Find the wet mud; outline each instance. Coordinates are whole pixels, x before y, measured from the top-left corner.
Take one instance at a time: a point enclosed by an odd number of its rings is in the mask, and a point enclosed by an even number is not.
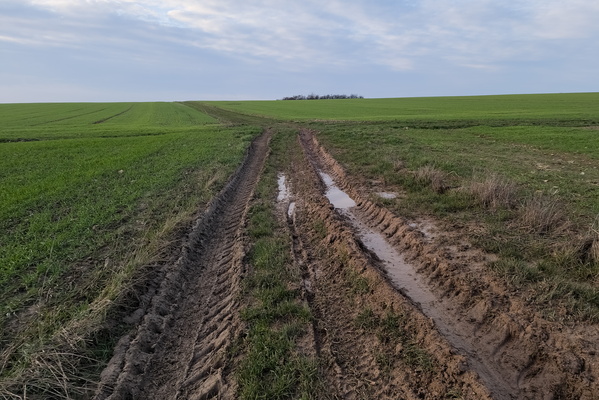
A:
[[[595,399],[599,390],[597,378],[599,336],[596,325],[574,327],[543,319],[540,314],[526,304],[525,298],[509,291],[500,281],[492,276],[483,266],[493,257],[464,245],[446,246],[435,240],[435,235],[430,234],[430,223],[410,223],[368,200],[368,195],[352,184],[357,179],[349,179],[342,168],[319,144],[313,132],[302,131],[301,143],[312,168],[329,175],[336,186],[356,202],[356,207],[337,210],[328,219],[337,218],[346,230],[350,231],[364,253],[370,253],[372,260],[365,265],[375,267],[389,284],[422,315],[428,319],[451,353],[462,357],[465,364],[461,367],[472,372],[491,398],[500,399]],[[347,234],[333,234],[329,239],[350,241]],[[444,232],[444,244],[452,236]],[[429,393],[425,398],[440,398]],[[322,185],[329,186],[330,182],[322,180]]]

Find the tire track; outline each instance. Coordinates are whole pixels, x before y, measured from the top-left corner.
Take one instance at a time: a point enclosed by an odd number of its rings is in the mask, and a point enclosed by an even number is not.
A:
[[[468,368],[474,370],[488,388],[493,398],[527,399],[548,398],[596,399],[598,391],[597,369],[599,349],[596,342],[591,340],[597,333],[596,326],[578,329],[553,321],[547,321],[528,306],[522,298],[509,292],[483,267],[476,266],[483,258],[478,253],[460,254],[459,250],[440,247],[406,221],[385,208],[370,201],[355,187],[343,169],[317,141],[311,132],[303,131],[301,138],[307,156],[317,168],[322,168],[335,177],[336,183],[356,201],[355,214],[368,226],[386,237],[386,241],[403,254],[409,262],[418,267],[418,273],[426,277],[428,285],[437,298],[433,305],[447,314],[443,319],[425,312],[423,305],[416,306],[435,321],[435,328],[454,348],[456,353],[466,357]],[[457,332],[467,343],[469,352],[452,337]]]
[[[103,373],[95,398],[99,400],[134,399],[141,398],[168,399],[234,398],[235,386],[230,379],[225,350],[239,329],[237,293],[240,285],[244,252],[242,230],[250,199],[260,176],[267,154],[271,133],[267,131],[253,142],[243,163],[191,232],[181,256],[175,265],[167,267],[167,271],[153,297],[142,321],[135,332],[121,339],[113,358]]]
[[[474,372],[465,367],[464,357],[456,354],[434,328],[433,323],[418,311],[415,306],[390,285],[376,265],[376,261],[361,245],[345,222],[334,210],[324,195],[317,169],[310,161],[313,156],[303,143],[298,143],[290,178],[294,193],[295,211],[288,220],[292,239],[294,258],[303,265],[302,277],[308,281],[305,289],[315,319],[313,336],[331,398],[358,399],[398,398],[405,399],[443,399],[453,393],[469,400],[491,399],[488,389],[482,384]]]

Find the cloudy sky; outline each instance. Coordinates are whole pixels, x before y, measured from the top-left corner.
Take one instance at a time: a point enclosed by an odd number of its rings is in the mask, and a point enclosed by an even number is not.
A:
[[[0,0],[0,102],[205,100],[236,99],[275,99],[294,94],[357,94],[367,97],[390,97],[599,91],[599,0],[165,0]]]

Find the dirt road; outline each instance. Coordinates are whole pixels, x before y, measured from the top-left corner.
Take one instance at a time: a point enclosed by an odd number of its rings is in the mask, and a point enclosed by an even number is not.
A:
[[[576,328],[545,320],[521,298],[513,297],[500,281],[485,272],[484,266],[491,258],[450,233],[439,230],[432,221],[407,221],[372,201],[357,179],[349,178],[343,169],[318,142],[313,131],[301,130],[288,165],[281,165],[285,193],[276,200],[292,245],[294,259],[302,273],[302,289],[314,317],[313,348],[320,361],[322,378],[329,384],[323,398],[356,399],[599,399],[599,333],[596,326]],[[96,399],[135,399],[139,398],[174,399],[236,398],[234,368],[226,350],[244,330],[239,318],[239,292],[244,273],[244,220],[269,150],[270,132],[266,132],[254,142],[243,165],[195,226],[177,263],[167,267],[146,308],[135,312],[141,318],[136,330],[122,339],[96,393]]]

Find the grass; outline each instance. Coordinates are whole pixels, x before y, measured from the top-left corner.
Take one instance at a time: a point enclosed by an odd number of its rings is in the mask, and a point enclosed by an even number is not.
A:
[[[353,175],[402,193],[398,199],[384,199],[385,205],[405,217],[429,216],[471,232],[474,245],[500,256],[490,269],[515,289],[531,292],[530,302],[543,308],[549,317],[599,321],[599,237],[596,220],[599,213],[599,162],[597,93],[573,94],[265,102],[6,104],[0,107],[0,396],[85,398],[125,327],[108,323],[121,320],[125,296],[148,271],[176,248],[178,239],[200,209],[220,189],[241,158],[248,143],[261,127],[272,126],[279,130],[267,170],[257,192],[248,227],[252,248],[248,259],[254,269],[246,284],[251,304],[242,315],[249,324],[238,374],[241,398],[319,398],[318,361],[299,352],[297,346],[312,317],[298,297],[296,272],[290,259],[289,243],[272,211],[277,171],[293,137],[286,129],[291,120],[319,130],[318,138]],[[431,367],[414,342],[399,336],[395,317],[363,313],[355,322],[362,329],[376,331],[382,344],[400,341],[407,364],[426,370]],[[356,275],[347,277],[355,296],[368,293],[371,285]],[[324,235],[323,221],[314,221],[314,229]],[[390,362],[383,354],[378,357],[382,366]]]
[[[474,175],[471,180],[464,186],[464,190],[474,198],[474,200],[484,207],[494,210],[505,208],[511,209],[516,205],[518,198],[518,189],[515,183],[493,172],[482,175]]]
[[[401,348],[399,358],[403,364],[420,372],[431,372],[434,368],[434,361],[431,355],[419,345],[417,341],[406,327],[405,316],[396,313],[392,311],[387,311],[382,315],[377,314],[370,308],[366,307],[359,312],[354,321],[357,328],[375,335],[381,348],[374,353],[375,359],[381,370],[387,373],[393,368],[395,359],[391,356],[399,344]]]
[[[172,243],[192,221],[198,210],[214,196],[240,161],[250,140],[258,131],[250,127],[230,129],[216,125],[214,119],[184,105],[173,103],[132,103],[128,104],[45,104],[0,106],[0,186],[0,324],[3,328],[0,337],[0,395],[22,390],[25,381],[30,395],[88,396],[86,389],[112,353],[112,347],[125,327],[113,326],[107,330],[105,323],[117,315],[121,303],[147,266],[160,262],[167,247],[176,252],[176,244]],[[47,365],[65,368],[62,376]]]
[[[599,277],[597,273],[597,236],[591,228],[599,212],[599,154],[598,135],[599,113],[594,105],[599,98],[599,93],[572,93],[567,94],[522,95],[308,101],[213,102],[205,103],[233,112],[272,118],[282,121],[297,121],[319,131],[319,139],[348,170],[352,176],[364,178],[364,182],[379,182],[385,190],[402,192],[400,198],[380,200],[400,215],[413,218],[429,215],[471,232],[471,242],[517,267],[508,268],[510,276],[504,276],[507,282],[528,282],[524,285],[514,284],[514,289],[530,289],[537,294],[535,302],[549,310],[560,307],[559,302],[575,307],[572,313],[563,313],[562,318],[599,320],[599,309],[593,300],[599,291]],[[541,305],[541,284],[545,280],[556,288],[551,302]],[[538,271],[538,279],[528,279],[532,271]]]
[[[0,119],[3,123],[0,133],[0,142],[13,142],[102,137],[160,135],[164,134],[164,129],[176,128],[180,131],[192,131],[201,125],[216,124],[217,120],[194,109],[178,103],[58,103],[54,104],[3,104],[0,108]]]
[[[294,288],[300,278],[291,259],[290,241],[286,230],[276,218],[273,201],[275,197],[276,185],[276,171],[285,143],[292,139],[291,135],[279,135],[273,139],[274,154],[269,160],[269,164],[257,189],[257,194],[251,209],[247,232],[252,243],[249,255],[250,273],[245,282],[249,306],[242,311],[242,316],[248,325],[243,347],[243,357],[237,369],[237,377],[239,385],[239,399],[317,399],[323,393],[318,361],[315,357],[301,353],[296,344],[311,326],[312,315],[302,300],[299,291]]]
[[[233,102],[229,101],[209,102],[208,104],[232,111],[269,117],[282,120],[310,121],[315,120],[346,121],[400,121],[404,123],[401,128],[408,126],[450,127],[483,125],[490,122],[496,125],[512,125],[514,121],[527,122],[545,125],[548,120],[554,124],[597,125],[599,120],[595,104],[599,98],[599,93],[574,93],[570,94],[513,95],[491,96],[402,98],[386,99],[356,99],[309,101],[253,101]]]
[[[426,165],[417,169],[414,173],[415,179],[420,183],[425,185],[429,185],[434,192],[441,194],[445,192],[449,187],[449,181],[447,173],[430,165]]]

